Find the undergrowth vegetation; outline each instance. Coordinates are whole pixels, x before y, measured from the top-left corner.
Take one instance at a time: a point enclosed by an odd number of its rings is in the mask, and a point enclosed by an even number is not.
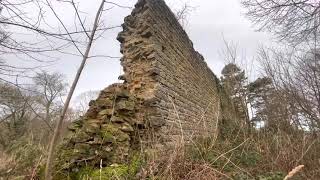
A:
[[[300,165],[304,165],[302,171],[294,175],[292,179],[320,179],[319,159],[320,145],[319,139],[307,133],[301,131],[289,134],[283,132],[271,133],[261,130],[257,130],[249,135],[242,132],[233,132],[227,133],[231,136],[223,137],[219,136],[215,141],[214,138],[201,138],[195,139],[190,143],[178,142],[168,150],[146,155],[142,156],[136,156],[130,166],[116,165],[113,167],[84,171],[81,176],[74,177],[70,179],[160,179],[169,179],[184,180],[201,179],[205,180],[224,179],[247,180],[282,180],[294,168]],[[1,154],[0,173],[2,179],[30,179],[34,178],[44,158],[44,149],[40,146],[31,141],[22,140],[11,147],[7,154]]]
[[[291,179],[320,179],[319,158],[320,145],[319,140],[305,133],[301,132],[291,135],[280,132],[274,133],[263,132],[263,130],[259,130],[250,135],[240,135],[236,137],[232,136],[226,138],[220,137],[215,141],[211,138],[201,139],[195,139],[192,144],[177,143],[170,151],[161,153],[153,159],[149,160],[148,166],[142,168],[144,175],[143,179],[204,179],[202,180],[221,179],[250,180],[283,180],[289,172],[294,168],[300,165],[304,165],[303,171],[295,173]]]

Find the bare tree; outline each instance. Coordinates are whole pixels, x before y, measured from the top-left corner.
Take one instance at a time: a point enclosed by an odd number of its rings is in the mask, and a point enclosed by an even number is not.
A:
[[[26,132],[25,129],[30,119],[30,110],[28,107],[28,102],[32,100],[27,94],[21,93],[19,89],[9,84],[1,83],[0,86],[0,124],[4,125],[5,127],[6,134],[1,134],[1,145],[5,147],[7,146],[9,142],[13,140],[22,136]]]
[[[182,27],[188,26],[187,25],[189,21],[188,20],[188,16],[189,18],[190,14],[195,8],[191,6],[187,3],[185,3],[180,9],[175,12],[176,17],[177,19],[180,23]]]
[[[222,59],[226,64],[230,64],[230,63],[234,64],[238,64],[241,59],[240,59],[238,50],[239,52],[238,44],[231,41],[230,42],[225,39],[223,35],[222,37],[224,45],[224,46],[219,53]]]
[[[242,0],[242,4],[247,10],[246,14],[249,19],[258,26],[260,30],[266,30],[272,32],[281,40],[285,40],[295,45],[305,42],[314,41],[314,39],[318,39],[320,20],[319,22],[320,4],[317,0]]]
[[[89,106],[89,102],[97,98],[100,92],[98,91],[88,91],[83,93],[82,93],[76,97],[73,103],[76,110],[77,111],[79,112],[79,116],[85,115],[83,114],[88,110]]]
[[[7,83],[0,83],[0,123],[8,128],[5,129],[8,133],[12,134],[15,140],[19,138],[19,137],[13,134],[20,134],[22,135],[28,133],[27,131],[34,131],[31,127],[32,125],[38,123],[41,127],[43,123],[49,128],[42,128],[40,133],[41,133],[47,136],[50,131],[54,132],[52,127],[60,112],[62,104],[61,96],[65,93],[65,89],[66,85],[63,78],[61,74],[55,73],[51,74],[44,72],[42,72],[33,77],[34,82],[33,80],[32,84],[24,87],[18,87],[14,85]],[[6,138],[3,134],[0,138]],[[18,126],[20,128],[14,128]]]
[[[66,88],[67,84],[64,81],[63,75],[58,73],[52,73],[52,74],[42,71],[44,72],[38,73],[33,78],[34,86],[33,84],[31,88],[35,91],[33,94],[35,101],[33,104],[29,104],[36,116],[42,120],[48,125],[49,129],[53,131],[52,125],[54,124],[54,121],[59,113],[61,108],[63,104],[62,99],[66,92]]]
[[[91,27],[88,27],[90,22],[85,20],[84,13],[80,10],[79,3],[73,0],[58,1],[40,0],[23,0],[15,2],[7,0],[1,0],[0,4],[2,11],[0,15],[0,61],[0,80],[5,81],[10,81],[11,77],[32,77],[34,71],[50,64],[55,61],[59,60],[62,55],[80,57],[84,56],[84,51],[89,38],[89,34],[92,30]],[[67,7],[74,12],[74,21],[72,25],[63,17],[63,14],[59,14],[57,10],[60,7]],[[97,31],[96,40],[104,34],[107,30],[119,28],[119,25],[111,26],[106,26],[101,18]],[[118,57],[107,56],[107,54],[92,55],[95,57],[101,57],[109,59]],[[24,62],[22,66],[11,63],[13,58]],[[112,7],[117,6],[117,3],[107,2]],[[30,62],[26,68],[26,62]],[[109,10],[105,8],[103,11]]]
[[[320,127],[320,68],[319,64],[320,58],[318,51],[313,49],[306,53],[297,54],[293,52],[285,52],[272,49],[261,48],[259,54],[260,54],[259,59],[267,76],[273,79],[274,85],[278,90],[284,93],[283,98],[287,100],[292,116],[291,122],[304,129],[306,128],[314,132],[318,132]]]
[[[318,51],[319,29],[320,23],[319,18],[320,2],[312,0],[250,0],[242,0],[242,3],[247,10],[247,17],[260,28],[258,30],[266,30],[275,34],[281,41],[288,42],[290,46],[290,50],[286,49],[279,50],[262,48],[259,51],[259,60],[263,67],[266,76],[272,78],[273,83],[278,92],[282,92],[281,94],[287,103],[287,107],[291,113],[290,122],[303,129],[307,128],[315,132],[319,130],[319,119],[320,115],[319,80],[319,58]]]

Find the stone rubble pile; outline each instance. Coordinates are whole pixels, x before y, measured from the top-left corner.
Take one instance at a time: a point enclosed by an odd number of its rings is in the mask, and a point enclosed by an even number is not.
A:
[[[102,160],[103,166],[107,166],[116,163],[125,163],[129,154],[129,150],[134,136],[134,129],[140,126],[136,120],[135,113],[139,107],[139,100],[130,94],[123,84],[114,84],[101,92],[97,100],[89,102],[90,108],[81,120],[72,123],[68,128],[70,132],[69,136],[65,139],[58,152],[58,160],[57,164],[61,167],[67,169],[71,169],[75,168],[75,172],[79,167],[88,166],[99,166]]]

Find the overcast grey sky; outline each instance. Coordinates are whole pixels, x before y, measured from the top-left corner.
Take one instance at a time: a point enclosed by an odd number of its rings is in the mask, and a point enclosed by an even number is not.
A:
[[[271,37],[267,33],[255,32],[254,28],[248,20],[243,15],[244,10],[241,9],[240,0],[166,0],[167,4],[175,11],[181,8],[184,3],[188,3],[194,8],[188,17],[188,23],[185,28],[194,44],[195,49],[204,55],[206,61],[215,74],[219,74],[224,64],[219,55],[219,53],[224,46],[222,36],[223,35],[227,41],[232,41],[239,44],[239,50],[249,58],[253,57],[259,44],[264,44],[269,42]],[[121,74],[121,66],[118,58],[114,59],[100,58],[95,58],[89,60],[76,90],[76,95],[89,90],[100,90],[117,81],[118,76]],[[119,52],[119,44],[116,40],[117,33],[122,30],[120,28],[106,32],[103,38],[98,41],[93,47],[92,55],[99,54],[114,56],[122,56]],[[64,55],[60,57],[60,60],[56,62],[51,66],[43,69],[50,71],[57,71],[66,75],[69,83],[71,83],[82,58]],[[108,25],[119,25],[123,22],[123,18],[129,14],[131,10],[125,9],[114,8],[104,13],[103,18],[104,22]],[[80,9],[85,17],[87,22],[92,22],[101,0],[78,0]],[[64,8],[60,8],[58,13],[63,14],[63,18],[65,22],[69,22],[72,27],[74,14],[70,9]],[[137,0],[121,0],[116,3],[128,6],[133,6]],[[13,59],[17,64],[19,60]]]

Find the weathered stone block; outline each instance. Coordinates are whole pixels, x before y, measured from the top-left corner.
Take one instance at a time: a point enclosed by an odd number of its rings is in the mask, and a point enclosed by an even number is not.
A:
[[[124,123],[125,121],[123,118],[115,116],[112,116],[110,120],[111,122],[116,123]]]
[[[117,103],[116,107],[118,110],[122,110],[133,111],[135,108],[135,104],[134,102],[129,100],[122,99]]]
[[[88,142],[91,138],[92,140],[92,137],[82,130],[78,130],[75,134],[73,134],[71,138],[71,142],[77,143],[81,143]]]

